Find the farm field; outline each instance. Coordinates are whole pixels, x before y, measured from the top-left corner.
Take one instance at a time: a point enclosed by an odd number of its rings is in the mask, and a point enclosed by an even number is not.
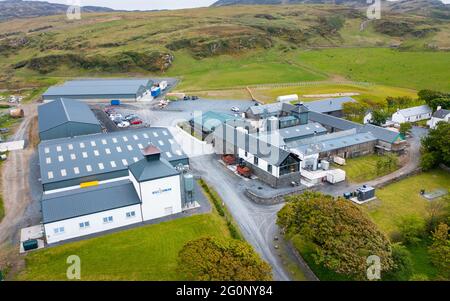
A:
[[[338,74],[354,81],[364,81],[396,87],[400,87],[414,89],[433,89],[446,91],[450,89],[450,82],[448,79],[448,71],[450,68],[450,52],[402,51],[384,48],[337,48],[333,49],[329,49],[305,51],[298,55],[296,62],[330,74]]]
[[[95,238],[67,244],[46,249],[28,254],[26,258],[26,268],[17,278],[21,280],[66,280],[66,270],[68,266],[65,261],[69,255],[78,255],[81,260],[81,280],[156,280],[160,281],[167,280],[181,280],[176,270],[178,253],[187,241],[206,236],[223,237],[230,237],[229,232],[224,221],[215,213],[197,215],[153,225],[145,226]]]

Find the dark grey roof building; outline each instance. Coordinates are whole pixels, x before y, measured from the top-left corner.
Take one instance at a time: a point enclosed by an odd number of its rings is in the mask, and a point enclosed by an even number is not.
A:
[[[332,98],[309,102],[304,103],[305,106],[311,111],[337,116],[341,116],[340,112],[341,112],[343,108],[343,104],[349,102],[356,102],[356,100],[350,97],[342,97],[338,98]]]
[[[38,106],[38,116],[39,136],[41,140],[47,140],[86,135],[98,133],[102,132],[101,125],[87,104],[72,99],[60,98],[60,99]]]
[[[143,150],[143,154],[145,158],[138,161],[129,166],[130,171],[138,182],[144,182],[168,177],[180,174],[169,162],[161,158],[160,150],[153,145],[149,145]]]
[[[84,100],[110,100],[115,99],[136,101],[146,95],[153,85],[153,81],[149,79],[84,79],[82,80],[74,80],[65,82],[63,85],[55,86],[50,87],[42,96],[44,101],[48,101],[63,98],[68,98]]]
[[[92,187],[74,191],[67,191],[49,194],[44,194],[41,202],[43,217],[43,223],[45,224],[82,216],[139,204],[141,202],[137,193],[132,183],[128,180],[123,180],[105,184],[97,187]]]
[[[450,114],[450,110],[444,109],[438,109],[438,110],[434,112],[433,117],[441,119],[443,119]]]
[[[168,129],[164,128],[146,128],[144,129],[124,131],[111,133],[90,135],[77,137],[44,141],[38,146],[41,181],[45,191],[80,185],[81,183],[93,181],[101,181],[128,176],[128,166],[140,160],[144,157],[141,150],[151,144],[157,146],[161,151],[161,157],[175,166],[179,164],[188,165],[189,159],[176,142]]]

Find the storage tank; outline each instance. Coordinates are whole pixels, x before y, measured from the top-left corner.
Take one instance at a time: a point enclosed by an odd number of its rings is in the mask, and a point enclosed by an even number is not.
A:
[[[184,177],[185,191],[188,192],[192,192],[194,189],[194,179],[192,174],[186,174],[182,177]]]
[[[279,128],[279,119],[277,117],[273,116],[267,119],[267,130],[268,132],[276,130],[280,129]]]
[[[321,168],[324,170],[329,170],[330,163],[328,161],[324,160],[322,160],[321,163]]]
[[[298,101],[299,99],[298,95],[297,94],[294,94],[290,95],[286,95],[277,97],[277,101],[280,102],[289,102]]]

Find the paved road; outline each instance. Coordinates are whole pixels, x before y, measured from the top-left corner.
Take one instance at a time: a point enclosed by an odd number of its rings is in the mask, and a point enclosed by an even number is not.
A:
[[[239,177],[228,174],[224,167],[216,160],[214,155],[207,155],[191,158],[190,162],[195,174],[199,175],[206,179],[217,191],[230,211],[240,228],[245,238],[256,250],[272,267],[274,279],[286,281],[291,279],[284,269],[281,261],[274,247],[274,237],[278,235],[278,228],[276,224],[276,214],[282,208],[282,204],[270,206],[259,205],[252,202],[244,196],[244,192],[245,186]]]

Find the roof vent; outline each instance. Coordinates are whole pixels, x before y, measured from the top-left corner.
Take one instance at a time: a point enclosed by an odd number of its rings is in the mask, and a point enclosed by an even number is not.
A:
[[[160,149],[153,145],[154,144],[150,144],[142,150],[142,153],[148,161],[159,160],[160,158],[161,153]]]

